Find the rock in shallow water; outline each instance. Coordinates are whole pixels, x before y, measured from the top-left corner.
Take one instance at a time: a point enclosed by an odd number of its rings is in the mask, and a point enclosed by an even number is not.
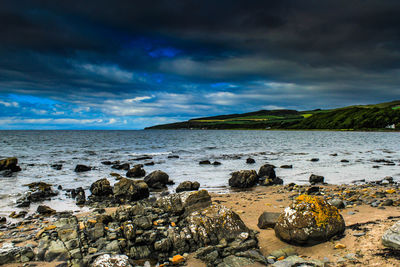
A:
[[[127,173],[126,174],[127,177],[132,178],[137,178],[144,177],[146,173],[144,169],[142,164],[138,164],[134,166],[132,167],[134,168],[129,169]]]
[[[144,182],[151,188],[165,188],[169,181],[169,177],[168,174],[160,170],[156,170],[151,173],[144,178]]]
[[[146,183],[142,181],[136,181],[125,178],[121,178],[114,186],[113,191],[115,199],[119,202],[123,203],[127,201],[133,201],[143,199],[148,197],[149,195],[149,189]]]
[[[77,172],[86,172],[91,170],[92,168],[89,166],[84,165],[80,164],[76,165],[76,166],[74,171]]]
[[[337,208],[329,204],[321,197],[305,195],[301,195],[288,207],[284,211],[279,217],[274,229],[277,236],[288,243],[303,245],[312,245],[326,241],[335,235],[342,234],[345,229],[345,223]]]
[[[382,244],[388,247],[398,250],[400,250],[400,221],[398,221],[391,227],[386,231],[382,237]]]
[[[8,158],[0,160],[0,171],[6,170],[10,170],[12,172],[16,172],[21,171],[21,169],[18,165],[17,167],[18,161],[19,160],[15,157],[10,157],[12,158]]]
[[[258,177],[256,171],[252,170],[243,170],[235,172],[234,172],[229,180],[229,186],[239,188],[248,188],[253,186],[257,184],[258,180]]]
[[[90,189],[91,193],[95,196],[99,196],[106,197],[113,193],[113,190],[111,186],[109,181],[106,178],[98,180],[91,185]]]
[[[195,191],[199,189],[200,185],[197,181],[193,182],[189,181],[185,181],[181,183],[180,183],[176,190],[177,193],[185,191]]]

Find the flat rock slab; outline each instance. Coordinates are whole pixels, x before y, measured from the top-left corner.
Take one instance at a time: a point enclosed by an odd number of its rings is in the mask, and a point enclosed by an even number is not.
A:
[[[400,221],[398,221],[391,227],[386,231],[382,237],[382,244],[385,246],[398,250],[400,250]]]

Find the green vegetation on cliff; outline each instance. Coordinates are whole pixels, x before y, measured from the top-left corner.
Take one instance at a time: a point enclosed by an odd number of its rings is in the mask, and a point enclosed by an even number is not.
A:
[[[394,101],[392,102],[382,103],[374,105],[352,106],[329,110],[298,111],[294,110],[262,110],[248,113],[224,115],[192,119],[188,121],[154,126],[145,129],[337,129],[352,130],[385,129],[392,127],[400,128],[400,101]]]

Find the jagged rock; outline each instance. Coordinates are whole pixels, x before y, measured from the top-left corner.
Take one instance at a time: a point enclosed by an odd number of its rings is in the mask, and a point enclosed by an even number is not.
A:
[[[74,171],[77,172],[86,172],[91,170],[92,168],[92,167],[80,164],[76,165],[76,166]]]
[[[58,195],[58,191],[52,189],[52,185],[42,182],[36,182],[24,185],[29,187],[29,191],[25,192],[23,196],[17,200],[17,207],[29,207],[31,202],[37,202],[49,199],[54,196]]]
[[[123,164],[115,164],[111,166],[112,169],[123,170],[128,170],[130,169],[130,165],[129,163],[125,163]]]
[[[115,255],[105,254],[96,258],[96,259],[91,265],[91,267],[132,267],[131,263],[127,255]]]
[[[246,188],[254,186],[258,181],[258,179],[256,171],[252,170],[242,170],[240,171],[234,172],[229,180],[229,186],[239,188]]]
[[[344,202],[342,202],[344,201],[338,198],[335,198],[330,200],[329,199],[328,203],[334,206],[338,209],[343,209],[345,206]]]
[[[114,185],[113,192],[114,196],[117,201],[122,203],[128,201],[133,201],[143,199],[148,197],[149,195],[149,189],[146,183],[142,181],[134,181],[126,178],[122,178]]]
[[[144,169],[142,164],[138,164],[133,167],[134,168],[129,169],[127,173],[126,174],[127,177],[132,178],[137,178],[144,177],[146,173]]]
[[[262,166],[261,166],[258,173],[258,177],[265,177],[270,179],[274,179],[276,177],[275,170],[275,166],[270,164],[266,164]]]
[[[312,174],[309,178],[309,181],[311,185],[314,185],[319,183],[323,183],[324,181],[324,177],[322,176]]]
[[[398,221],[393,225],[383,234],[382,239],[382,244],[385,246],[398,250],[400,250],[400,221]]]
[[[162,209],[167,212],[175,213],[176,214],[180,214],[184,213],[186,215],[196,210],[207,207],[211,204],[211,197],[208,192],[209,191],[203,190],[199,190],[201,191],[184,192],[172,194],[159,198],[156,202],[156,206]]]
[[[55,210],[45,205],[39,205],[37,209],[37,212],[42,215],[48,215],[46,216],[54,214],[57,212]]]
[[[180,183],[176,190],[177,193],[185,191],[195,191],[199,189],[200,185],[197,181],[193,182],[189,181],[185,181],[181,183]]]
[[[274,212],[263,212],[259,217],[257,226],[261,229],[274,228],[277,221],[280,215],[280,213]]]
[[[14,262],[26,262],[32,260],[33,260],[34,256],[33,248],[29,245],[18,247],[15,246],[11,243],[3,243],[1,248],[0,249],[0,265],[1,265]]]
[[[0,160],[0,171],[7,170],[11,170],[9,171],[16,172],[21,171],[21,168],[17,165],[18,163],[18,159],[15,157],[10,157],[12,158],[8,158]]]
[[[315,196],[301,195],[288,207],[284,211],[280,216],[275,226],[275,234],[281,239],[289,243],[302,245],[307,244],[314,244],[324,242],[328,240],[332,237],[343,233],[345,229],[345,223],[337,208],[327,203],[323,198]]]
[[[82,187],[80,187],[75,190],[76,194],[75,198],[77,206],[78,205],[84,205],[86,202],[86,196],[85,192]]]
[[[160,170],[156,170],[151,173],[144,178],[144,182],[151,188],[165,188],[169,181],[169,177],[168,174]]]
[[[98,180],[93,183],[90,188],[92,195],[97,196],[106,197],[112,194],[113,192],[113,190],[111,186],[109,181],[105,178]]]

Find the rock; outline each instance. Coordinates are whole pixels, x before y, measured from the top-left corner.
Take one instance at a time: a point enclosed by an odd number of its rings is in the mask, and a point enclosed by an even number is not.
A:
[[[132,178],[137,178],[144,177],[146,173],[144,169],[142,164],[138,164],[133,167],[134,168],[129,169],[127,173],[126,174],[127,177]]]
[[[218,264],[217,267],[237,267],[248,266],[254,263],[254,260],[248,259],[249,258],[239,257],[234,255],[230,255],[230,256],[224,258],[222,263]]]
[[[283,165],[279,167],[281,168],[288,169],[292,169],[293,167],[293,165]]]
[[[84,205],[86,201],[86,196],[85,192],[82,187],[80,187],[75,190],[76,194],[75,198],[77,206],[78,205]]]
[[[162,171],[158,170],[156,170],[151,173],[144,178],[144,182],[151,188],[156,188],[160,186],[165,187],[168,182],[169,178],[168,174]]]
[[[398,250],[400,250],[400,221],[398,221],[393,225],[383,234],[382,239],[382,244],[387,247]]]
[[[58,191],[53,190],[51,184],[49,184],[42,182],[36,182],[24,185],[29,187],[29,191],[26,192],[22,197],[17,200],[17,207],[29,207],[31,202],[37,202],[49,199],[54,196],[58,195]]]
[[[283,184],[283,180],[282,179],[278,177],[272,178],[262,177],[260,181],[260,185],[265,186],[277,185],[281,185]]]
[[[309,195],[316,194],[318,194],[320,190],[320,187],[316,186],[312,186],[308,188],[307,189],[306,193]]]
[[[273,212],[263,212],[259,217],[257,226],[261,229],[274,228],[278,218],[279,218],[280,214],[281,213]]]
[[[334,206],[338,209],[342,209],[345,208],[345,204],[344,203],[341,199],[337,198],[336,198],[329,200],[328,203],[333,206]]]
[[[196,210],[207,207],[211,205],[211,197],[207,191],[208,190],[202,190],[198,191],[184,192],[172,194],[159,198],[156,202],[156,206],[162,209],[167,212],[178,214],[182,214],[187,215]]]
[[[91,170],[92,168],[89,166],[79,164],[77,165],[76,166],[74,171],[77,172],[86,172]]]
[[[217,166],[221,165],[223,163],[216,161],[212,163],[212,165]]]
[[[123,203],[126,201],[133,201],[143,199],[148,197],[149,195],[149,189],[146,183],[142,181],[134,181],[126,178],[122,178],[114,185],[113,192],[115,198],[118,202]]]
[[[301,195],[288,207],[284,211],[279,217],[274,229],[277,237],[289,243],[304,245],[311,245],[327,241],[333,236],[342,234],[345,229],[345,223],[337,208],[327,203],[323,198],[315,196]]]
[[[247,233],[250,231],[238,215],[230,209],[220,205],[213,205],[194,212],[185,218],[194,239],[199,243],[198,245],[204,244],[213,245],[217,245],[223,238],[229,242],[236,239],[241,233]]]
[[[257,173],[253,170],[242,170],[240,171],[234,172],[229,180],[229,186],[239,188],[246,188],[254,186],[258,182],[258,178]]]
[[[29,245],[24,246],[20,247],[15,246],[11,243],[3,243],[1,248],[0,249],[0,265],[1,265],[14,262],[24,262],[33,260],[34,256],[35,256],[32,247]]]
[[[186,259],[182,256],[180,255],[176,255],[172,257],[170,261],[171,261],[172,264],[176,265],[184,262],[185,260]]]
[[[153,162],[147,162],[143,164],[146,166],[151,166],[155,165],[155,162],[151,161]]]
[[[62,168],[62,164],[52,164],[51,167],[52,168],[56,170],[61,170]]]
[[[37,209],[37,212],[42,215],[48,215],[46,216],[54,214],[57,212],[55,210],[45,205],[39,205]]]
[[[0,160],[0,171],[7,170],[9,170],[13,172],[17,172],[21,171],[21,168],[17,165],[18,163],[18,159],[15,157],[10,157],[12,158],[8,158]]]
[[[286,267],[309,266],[322,267],[326,265],[324,263],[317,260],[313,260],[307,261],[298,256],[292,255],[294,256],[290,256],[282,260],[278,261],[271,265],[274,267]]]
[[[324,181],[324,177],[322,176],[317,175],[313,174],[311,174],[311,177],[310,175],[309,180],[310,184],[314,185],[319,183],[323,183]]]
[[[2,170],[4,171],[0,171],[0,176],[5,177],[11,177],[13,176],[13,172],[10,170]]]
[[[200,185],[198,182],[185,181],[181,183],[180,183],[176,190],[177,193],[185,191],[194,191],[199,189]]]
[[[112,194],[113,192],[113,190],[111,186],[109,181],[105,178],[98,180],[93,183],[90,188],[91,193],[95,196],[106,197]]]
[[[313,158],[309,160],[312,162],[318,162],[319,160],[319,158]]]
[[[345,163],[349,163],[349,160],[345,159],[343,159],[339,162]]]
[[[149,160],[154,159],[150,156],[141,156],[143,157],[138,157],[134,159],[131,160],[136,161]]]
[[[6,217],[0,217],[0,223],[6,223],[7,221]]]
[[[127,255],[115,255],[105,254],[96,258],[96,259],[91,265],[91,267],[132,267],[132,265]]]
[[[129,163],[125,163],[123,164],[115,164],[111,166],[111,168],[119,170],[128,170],[130,169],[130,165]]]
[[[200,161],[199,164],[202,165],[209,165],[212,163],[208,160],[202,160],[204,161]]]
[[[275,166],[270,164],[266,164],[262,166],[261,166],[258,173],[258,177],[264,177],[272,179],[276,177],[275,170],[274,172]]]
[[[255,162],[256,161],[252,158],[247,158],[246,161],[247,164],[254,164]]]
[[[180,157],[177,155],[169,155],[168,158],[171,159],[177,159]]]

